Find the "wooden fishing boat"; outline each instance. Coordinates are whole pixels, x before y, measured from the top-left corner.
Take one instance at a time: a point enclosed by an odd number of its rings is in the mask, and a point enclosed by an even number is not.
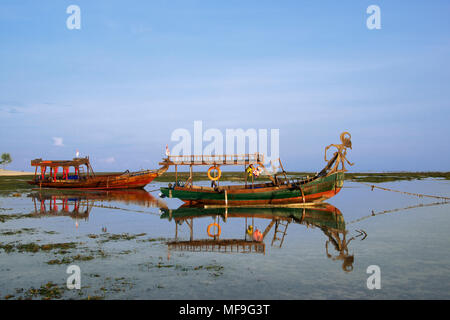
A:
[[[103,190],[120,189],[130,189],[143,188],[155,178],[166,171],[169,167],[163,167],[158,170],[145,170],[134,172],[127,171],[123,173],[96,175],[93,170],[88,157],[84,158],[75,158],[72,160],[48,160],[36,159],[31,161],[31,165],[35,167],[35,172],[34,179],[27,182],[32,185],[36,185],[43,188],[61,188],[84,189],[99,189]],[[71,167],[74,167],[74,173],[69,173]],[[62,173],[58,175],[58,168],[62,168]],[[47,168],[50,168],[50,173],[46,175]],[[40,167],[40,174],[38,174],[38,167]]]
[[[345,132],[341,134],[342,144],[327,146],[325,150],[325,160],[329,162],[322,170],[313,176],[299,179],[292,179],[288,177],[279,159],[279,166],[282,172],[270,174],[264,166],[264,155],[260,154],[197,156],[169,156],[159,164],[167,166],[174,165],[176,173],[179,165],[190,165],[190,175],[187,181],[183,184],[177,181],[177,173],[175,184],[161,189],[163,195],[172,198],[178,198],[190,205],[219,206],[255,206],[268,205],[272,206],[283,205],[303,205],[320,203],[336,195],[343,188],[345,168],[344,161],[352,165],[346,158],[346,149],[351,147],[350,133]],[[244,165],[246,177],[245,185],[233,185],[219,186],[220,170],[221,165]],[[193,185],[192,167],[196,165],[210,165],[208,176],[212,181],[211,187]],[[255,183],[255,172],[264,172],[271,182],[265,183]],[[332,146],[338,148],[330,161],[326,160],[326,151]],[[247,174],[250,170],[252,180],[250,184],[247,180]],[[215,175],[210,174],[214,171]]]

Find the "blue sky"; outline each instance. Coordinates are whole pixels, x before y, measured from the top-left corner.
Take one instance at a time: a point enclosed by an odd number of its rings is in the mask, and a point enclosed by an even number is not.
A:
[[[193,129],[194,120],[202,120],[204,128],[280,129],[280,154],[288,170],[317,170],[324,166],[323,152],[326,145],[338,142],[341,131],[351,131],[353,146],[347,157],[355,164],[351,171],[432,170],[449,171],[450,155],[449,143],[450,59],[450,1],[281,1],[231,0],[127,1],[1,1],[0,11],[0,152],[9,152],[14,160],[9,169],[30,170],[29,160],[40,157],[50,159],[71,159],[78,149],[82,155],[90,155],[94,170],[109,171],[157,167],[167,143],[172,147],[171,134],[177,128]],[[67,8],[72,3],[81,8],[81,30],[66,29]],[[373,3],[381,8],[381,30],[368,30],[366,8]]]

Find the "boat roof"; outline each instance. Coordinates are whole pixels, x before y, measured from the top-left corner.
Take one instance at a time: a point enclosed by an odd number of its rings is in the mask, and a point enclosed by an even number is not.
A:
[[[161,165],[195,165],[199,166],[204,165],[250,165],[250,164],[254,165],[258,164],[263,165],[264,163],[264,154],[258,153],[254,153],[250,154],[238,154],[206,155],[193,155],[169,156],[163,160],[165,161],[158,163]]]
[[[89,157],[84,157],[86,158],[73,158],[73,160],[47,160],[37,159],[31,160],[31,166],[38,166],[59,167],[67,167],[72,166],[89,165]]]

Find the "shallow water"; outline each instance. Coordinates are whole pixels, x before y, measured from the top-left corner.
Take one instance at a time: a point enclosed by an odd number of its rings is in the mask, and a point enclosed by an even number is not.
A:
[[[27,189],[4,193],[0,198],[0,298],[23,299],[61,298],[66,299],[102,298],[107,299],[450,299],[450,254],[448,248],[450,241],[449,204],[428,205],[439,201],[378,190],[353,182],[346,182],[343,190],[329,201],[330,206],[320,212],[307,209],[296,209],[200,210],[178,208],[183,203],[176,199],[160,199],[157,190],[168,183],[153,183],[147,186],[148,193],[92,193],[45,191]],[[252,224],[262,232],[268,230],[258,251],[245,252],[250,248],[243,246],[227,247],[228,252],[211,252],[212,245],[180,247],[169,242],[208,239],[207,226],[217,221],[221,227],[220,239],[252,240],[246,233],[246,227]],[[450,181],[428,179],[383,183],[379,186],[411,192],[446,196],[450,195]],[[81,270],[81,290],[70,290],[66,288],[67,266],[77,264]],[[381,289],[368,290],[366,269],[371,265],[378,265],[381,271]],[[273,240],[277,220],[287,224],[284,240]],[[74,248],[47,248],[50,243],[73,243]],[[59,289],[57,293],[32,291],[46,286]],[[34,252],[23,248],[23,244],[40,245]],[[341,244],[334,247],[333,241]],[[400,208],[408,209],[388,212]],[[285,228],[279,223],[279,230]]]

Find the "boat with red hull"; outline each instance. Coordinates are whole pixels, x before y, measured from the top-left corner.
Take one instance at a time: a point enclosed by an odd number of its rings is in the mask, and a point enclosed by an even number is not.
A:
[[[91,167],[88,157],[84,158],[75,158],[72,160],[48,160],[36,159],[31,161],[31,165],[35,167],[35,172],[34,179],[27,183],[38,186],[42,188],[60,188],[105,190],[120,189],[136,189],[143,188],[157,177],[165,172],[168,167],[163,167],[157,170],[145,170],[133,172],[127,171],[123,173],[107,174],[96,175]],[[69,173],[71,167],[74,167],[74,173]],[[62,173],[58,174],[58,168],[62,168]],[[47,168],[51,171],[46,175]],[[40,167],[40,174],[38,174],[38,167]]]

